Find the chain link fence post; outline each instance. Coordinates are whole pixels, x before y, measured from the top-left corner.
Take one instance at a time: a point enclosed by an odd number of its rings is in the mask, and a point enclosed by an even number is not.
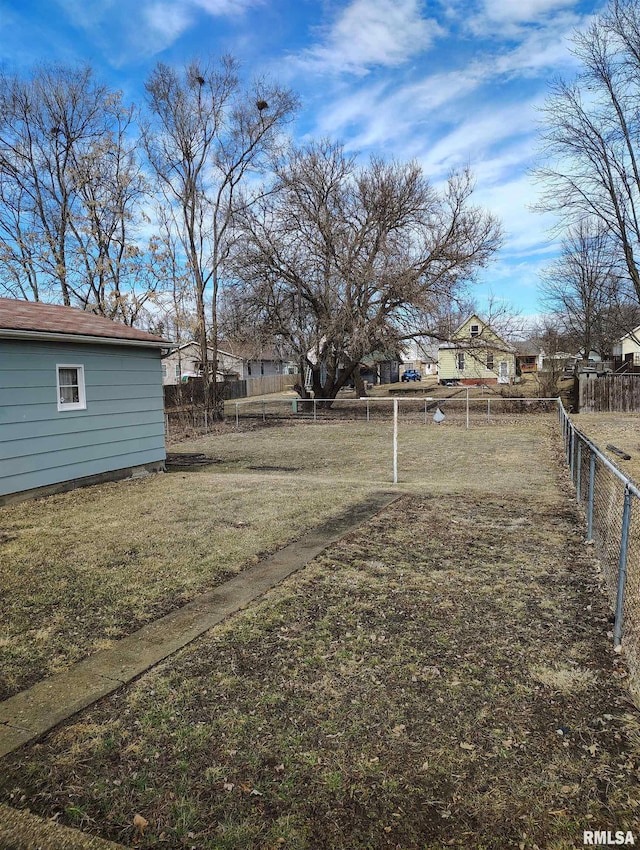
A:
[[[578,436],[577,441],[578,442],[577,449],[577,458],[576,481],[576,485],[577,501],[579,505],[581,502],[581,481],[582,459],[582,442]]]
[[[587,543],[593,543],[593,516],[594,510],[595,480],[596,457],[594,452],[590,450],[589,471],[589,486],[588,493],[587,516]]]
[[[619,562],[615,620],[614,633],[614,646],[619,646],[622,638],[623,616],[624,599],[627,568],[627,561],[629,537],[629,531],[631,515],[631,493],[627,485],[624,494],[624,502]]]

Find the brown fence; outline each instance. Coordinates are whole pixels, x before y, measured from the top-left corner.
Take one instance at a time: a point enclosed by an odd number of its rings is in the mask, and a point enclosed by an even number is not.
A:
[[[618,412],[623,413],[640,411],[640,375],[628,374],[619,374],[600,377],[594,377],[583,375],[579,376],[578,399],[578,412],[583,413],[608,412]]]
[[[252,397],[285,391],[293,388],[293,385],[301,379],[298,375],[275,375],[268,376],[249,378],[242,382],[246,384],[246,397]]]
[[[218,397],[227,400],[233,400],[280,392],[291,389],[299,376],[293,375],[275,375],[263,377],[251,378],[245,380],[218,382],[216,386]],[[164,386],[164,404],[166,410],[185,406],[202,406],[204,399],[204,394],[202,378],[191,378],[186,382],[176,385]]]

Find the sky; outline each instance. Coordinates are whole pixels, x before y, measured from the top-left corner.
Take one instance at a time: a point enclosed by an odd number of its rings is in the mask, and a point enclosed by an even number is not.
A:
[[[504,246],[471,291],[482,313],[489,297],[519,310],[524,317],[539,315],[538,274],[558,253],[557,237],[552,235],[553,218],[531,211],[540,190],[531,173],[539,153],[540,108],[555,77],[571,78],[578,71],[569,43],[573,31],[584,28],[603,5],[599,0],[0,0],[0,61],[8,72],[26,73],[37,61],[91,62],[101,80],[122,90],[127,101],[141,102],[146,77],[158,61],[179,65],[191,58],[231,54],[240,61],[247,78],[265,74],[297,91],[302,106],[291,132],[297,141],[327,137],[340,140],[365,162],[371,153],[398,160],[416,159],[434,184],[442,183],[452,169],[469,165],[476,179],[475,201],[501,217],[505,233]]]

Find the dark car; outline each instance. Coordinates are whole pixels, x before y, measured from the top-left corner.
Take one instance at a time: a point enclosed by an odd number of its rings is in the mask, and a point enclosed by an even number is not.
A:
[[[421,373],[417,370],[413,369],[409,369],[404,372],[401,377],[401,381],[405,382],[412,381],[420,381],[422,377]]]

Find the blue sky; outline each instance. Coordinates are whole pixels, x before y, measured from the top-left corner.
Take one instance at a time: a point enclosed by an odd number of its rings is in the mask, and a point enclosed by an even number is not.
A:
[[[505,246],[474,291],[481,307],[489,291],[530,315],[537,313],[537,273],[553,257],[556,247],[549,236],[550,219],[528,210],[538,192],[529,172],[537,152],[537,127],[548,84],[556,76],[572,77],[576,70],[568,39],[575,28],[583,28],[603,4],[593,0],[284,0],[0,0],[0,59],[8,71],[23,72],[38,60],[91,61],[102,80],[123,90],[127,99],[141,101],[144,79],[157,60],[177,64],[196,55],[231,53],[241,61],[248,76],[266,73],[297,90],[303,105],[292,133],[298,138],[326,136],[341,139],[351,151],[419,161],[434,183],[445,179],[449,169],[469,163],[477,179],[476,200],[502,217],[506,235]]]

